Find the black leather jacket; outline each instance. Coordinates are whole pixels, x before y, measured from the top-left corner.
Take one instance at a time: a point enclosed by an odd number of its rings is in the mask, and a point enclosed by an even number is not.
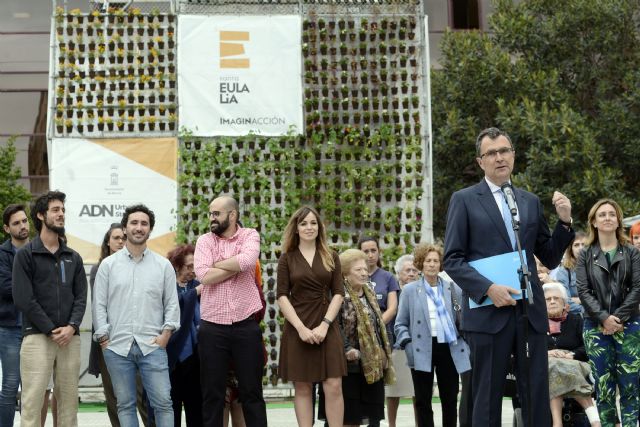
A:
[[[586,311],[585,315],[601,324],[610,315],[614,315],[624,322],[640,314],[639,306],[640,302],[640,251],[631,245],[619,246],[609,267],[605,254],[597,243],[584,249],[581,254],[576,269],[576,278],[578,293],[582,304]]]

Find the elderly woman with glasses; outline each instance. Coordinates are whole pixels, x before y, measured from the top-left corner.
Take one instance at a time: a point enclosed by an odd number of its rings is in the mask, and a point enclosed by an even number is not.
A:
[[[395,383],[395,374],[391,361],[391,349],[387,336],[385,324],[373,290],[369,286],[369,271],[367,265],[367,256],[363,251],[356,249],[348,249],[339,255],[344,282],[345,296],[338,318],[344,342],[344,355],[347,361],[347,375],[342,377],[342,390],[344,402],[344,417],[343,426],[355,426],[364,424],[375,425],[384,417],[384,384]],[[323,402],[325,397],[320,387],[319,419],[326,419]]]
[[[393,364],[396,374],[396,383],[385,387],[385,392],[387,404],[388,423],[389,427],[396,427],[397,414],[399,406],[400,398],[412,396],[416,426],[418,424],[415,403],[415,395],[410,371],[407,365],[407,359],[404,350],[393,344],[392,359]],[[397,276],[400,289],[398,293],[400,295],[405,286],[417,279],[419,272],[414,265],[414,257],[410,254],[404,254],[396,262],[394,268]],[[395,325],[395,318],[391,325]]]
[[[177,426],[181,425],[182,413],[184,409],[187,426],[202,426],[202,400],[200,382],[200,372],[197,339],[197,333],[200,322],[200,295],[204,285],[195,279],[194,264],[194,247],[188,244],[178,246],[168,253],[167,257],[171,263],[176,273],[176,284],[180,310],[180,329],[172,335],[166,348],[170,372],[171,396],[174,413],[174,424]]]
[[[590,370],[582,336],[583,326],[582,317],[570,312],[568,303],[569,299],[563,283],[553,282],[543,285],[549,321],[548,349],[549,365],[550,404],[553,422],[553,427],[559,427],[563,425],[562,415],[563,397],[573,397],[583,407],[592,426],[600,426],[598,412],[591,397],[593,386],[588,381]]]

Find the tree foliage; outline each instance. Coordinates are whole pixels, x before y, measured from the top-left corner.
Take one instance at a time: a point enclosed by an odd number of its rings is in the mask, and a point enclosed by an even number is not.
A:
[[[510,133],[516,149],[515,183],[539,195],[549,216],[553,218],[551,199],[554,190],[562,191],[572,200],[574,221],[583,226],[589,208],[598,199],[606,196],[619,200],[627,214],[637,214],[640,205],[634,196],[640,173],[635,164],[640,152],[640,3],[621,0],[567,0],[560,5],[552,0],[530,0],[519,2],[496,0],[494,13],[490,20],[490,32],[448,32],[443,39],[441,69],[433,71],[434,177],[434,227],[436,236],[443,236],[448,199],[453,191],[478,181],[482,175],[475,159],[475,137],[484,127],[497,126]]]
[[[16,149],[14,143],[14,138],[10,138],[5,147],[0,147],[0,205],[1,209],[12,203],[27,203],[31,198],[31,194],[26,188],[17,182],[21,175],[19,167],[15,165],[16,157]]]

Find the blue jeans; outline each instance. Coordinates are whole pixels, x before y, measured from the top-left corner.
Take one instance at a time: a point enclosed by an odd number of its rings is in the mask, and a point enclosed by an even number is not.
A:
[[[20,327],[0,327],[0,362],[2,366],[2,387],[0,391],[0,426],[13,426],[16,407],[16,398],[18,389],[20,382],[20,350],[22,338],[22,332]]]
[[[174,427],[174,418],[170,394],[171,386],[169,376],[167,355],[165,349],[159,348],[148,354],[143,355],[135,340],[126,358],[108,349],[104,350],[104,357],[112,382],[117,401],[118,416],[121,426],[134,427],[139,427],[136,411],[136,371],[139,370],[143,385],[153,410],[157,427]]]

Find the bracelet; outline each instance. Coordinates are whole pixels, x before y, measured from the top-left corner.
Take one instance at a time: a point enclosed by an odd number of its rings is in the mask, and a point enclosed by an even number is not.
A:
[[[332,323],[332,321],[325,317],[321,320],[330,326]]]
[[[572,217],[571,217],[568,222],[562,221],[564,220],[559,219],[559,222],[563,225],[569,228],[571,228],[573,223],[573,221]]]

